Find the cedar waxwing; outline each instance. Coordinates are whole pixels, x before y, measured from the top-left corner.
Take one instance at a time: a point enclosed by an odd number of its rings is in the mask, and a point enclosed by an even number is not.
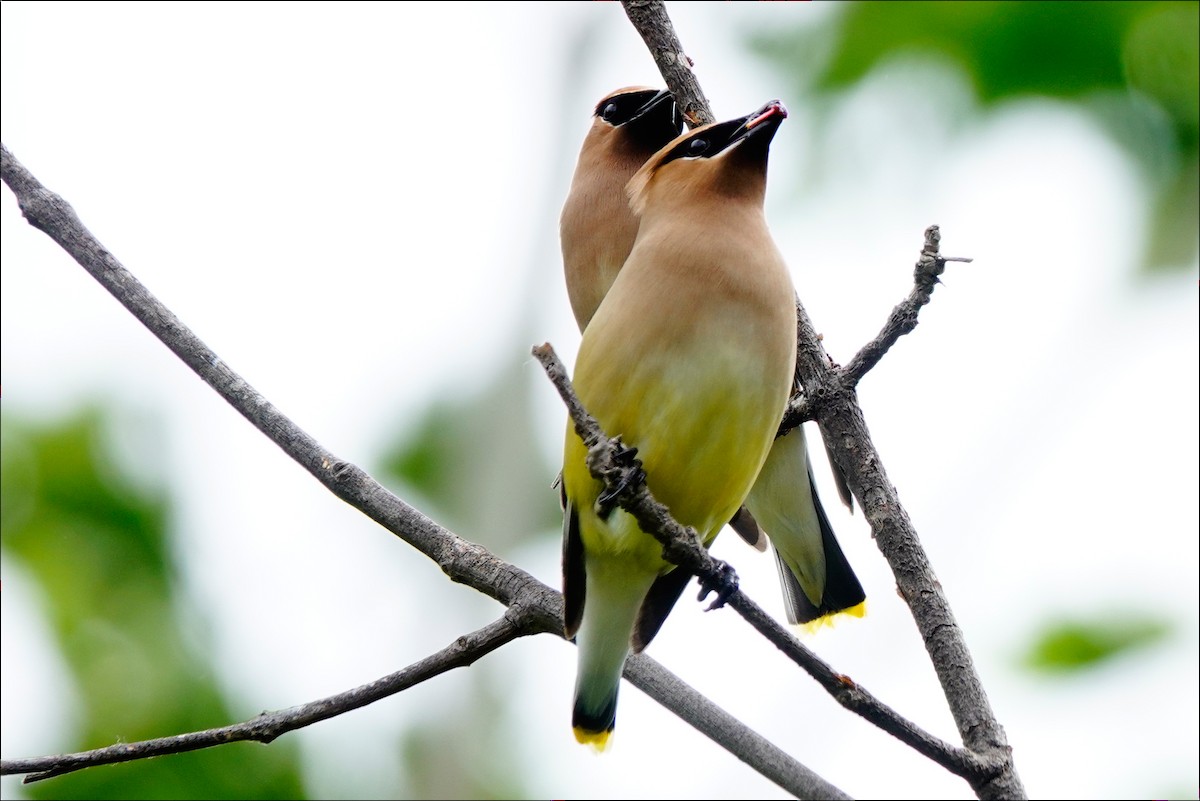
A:
[[[607,94],[595,107],[592,123],[582,146],[569,193],[560,217],[560,234],[568,294],[580,331],[584,329],[611,286],[632,247],[639,223],[630,209],[626,186],[629,180],[653,154],[680,134],[683,123],[670,91],[641,87],[629,87]]]
[[[583,331],[610,288],[633,245],[639,224],[631,209],[625,186],[647,159],[680,134],[683,122],[670,91],[637,86],[614,90],[596,104],[591,125],[582,145],[573,179],[560,219],[560,238],[568,294],[579,329]],[[742,509],[729,524],[746,540],[760,550],[765,550],[766,538],[748,512]],[[687,584],[688,576],[681,572],[672,579],[675,586],[661,588],[662,602],[669,609]]]
[[[840,613],[862,618],[865,613],[865,593],[838,542],[818,496],[803,430],[798,426],[775,441],[759,476],[744,503],[773,545],[789,623],[818,626]]]
[[[679,133],[680,121],[670,93],[637,86],[611,92],[596,105],[592,125],[584,140],[570,190],[561,215],[560,230],[565,277],[572,308],[581,332],[599,307],[634,243],[638,223],[629,207],[625,184],[653,152]],[[794,624],[818,623],[840,612],[862,617],[865,594],[838,543],[817,494],[802,427],[797,427],[777,441],[746,504],[729,523],[744,539],[762,550],[767,539],[773,542],[788,621]],[[657,624],[638,629],[634,643],[644,647],[651,640],[691,577],[680,569],[665,576],[652,590],[650,604],[662,610],[646,619]],[[849,493],[835,467],[839,493],[850,507]]]
[[[681,524],[693,527],[706,547],[742,504],[769,453],[792,387],[796,355],[795,291],[785,264],[768,231],[763,210],[769,145],[787,110],[776,100],[749,116],[698,128],[677,138],[652,156],[629,181],[630,206],[641,220],[632,250],[583,334],[574,372],[574,391],[606,433],[637,449],[650,490]],[[566,636],[578,638],[578,667],[572,724],[578,741],[603,748],[613,728],[622,669],[631,648],[638,651],[648,640],[637,632],[656,631],[668,609],[655,603],[654,585],[673,572],[658,541],[640,529],[633,517],[618,507],[601,516],[596,502],[604,486],[587,471],[585,446],[569,423],[564,450],[563,489],[565,495],[563,561]]]

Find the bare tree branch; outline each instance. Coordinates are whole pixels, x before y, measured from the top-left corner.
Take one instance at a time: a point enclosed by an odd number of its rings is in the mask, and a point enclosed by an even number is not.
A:
[[[972,262],[968,257],[942,257],[939,252],[940,228],[933,224],[924,232],[924,243],[914,270],[914,286],[908,297],[893,309],[880,333],[857,353],[846,366],[838,368],[829,360],[844,384],[851,388],[856,387],[861,378],[880,361],[882,357],[899,338],[915,329],[920,308],[930,302],[933,291],[940,282],[940,276],[949,262]],[[787,407],[777,436],[781,436],[814,416],[805,395],[801,392],[791,398]]]
[[[860,350],[840,372],[842,381],[849,387],[855,387],[858,382],[882,357],[899,338],[915,329],[920,308],[930,302],[932,293],[938,283],[948,261],[971,262],[970,258],[941,256],[939,252],[940,230],[936,224],[926,229],[921,253],[914,270],[914,286],[908,297],[894,308],[879,335]]]
[[[158,338],[232,406],[334,494],[436,562],[453,581],[470,586],[509,607],[508,620],[521,620],[522,634],[546,632],[562,637],[562,595],[527,573],[437,524],[386,489],[360,468],[333,455],[280,412],[226,364],[151,293],[86,229],[68,202],[43,186],[0,142],[0,178],[11,188],[26,219],[63,248]],[[694,726],[719,724],[716,729],[701,731],[769,779],[799,798],[841,797],[845,795],[695,691],[645,655],[626,664],[625,677],[659,703]]]
[[[280,412],[217,355],[139,282],[84,226],[68,202],[44,187],[14,157],[2,144],[2,179],[12,190],[27,221],[54,240],[191,369],[250,422],[341,499],[360,510],[437,563],[453,581],[471,586],[508,606],[520,601],[543,611],[537,619],[542,631],[558,633],[561,629],[561,602],[557,593],[528,574],[498,558],[482,547],[446,530],[383,487],[360,468],[335,456]]]
[[[854,390],[843,383],[839,370],[832,368],[809,317],[802,306],[797,303],[800,353],[797,360],[800,377],[831,455],[844,475],[870,526],[874,538],[896,578],[898,591],[909,607],[923,639],[965,746],[1003,769],[968,779],[980,799],[1025,797],[1024,788],[1016,772],[1006,737],[992,710],[961,631],[911,521],[885,471],[871,438]]]
[[[775,745],[720,708],[643,652],[629,657],[622,676],[661,704],[664,697],[676,700],[679,704],[671,710],[699,731],[765,777],[800,799],[845,799],[851,797],[815,773]]]
[[[0,761],[0,775],[27,774],[23,783],[31,783],[96,766],[193,751],[240,741],[272,742],[280,736],[380,700],[455,668],[465,667],[520,636],[536,633],[529,628],[533,621],[527,610],[523,615],[511,606],[505,616],[480,630],[461,637],[446,648],[402,670],[340,694],[276,712],[264,713],[244,723],[157,739],[115,745],[79,753]],[[629,660],[624,677],[653,698],[673,697],[682,700],[682,718],[763,775],[802,798],[849,799],[847,795],[758,735],[747,737],[746,727],[645,654]]]
[[[339,694],[284,710],[263,713],[251,720],[228,726],[132,743],[124,743],[79,753],[0,761],[0,775],[27,774],[22,783],[35,782],[96,766],[193,751],[241,741],[271,742],[282,735],[361,707],[395,694],[455,668],[469,666],[482,657],[520,636],[536,633],[536,626],[528,612],[521,621],[511,609],[505,616],[481,629],[458,638],[453,644],[408,667],[372,682]]]
[[[699,83],[692,70],[693,62],[685,53],[668,16],[664,4],[659,0],[622,0],[622,5],[629,19],[642,38],[655,61],[688,125],[692,128],[715,121],[715,117]]]

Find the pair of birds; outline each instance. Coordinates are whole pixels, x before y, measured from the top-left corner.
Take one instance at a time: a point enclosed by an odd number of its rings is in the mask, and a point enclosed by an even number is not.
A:
[[[837,542],[817,496],[802,428],[775,437],[796,378],[796,295],[786,266],[768,231],[763,210],[769,146],[787,111],[775,100],[749,115],[681,133],[681,117],[669,92],[633,86],[607,95],[596,106],[561,217],[561,240],[569,298],[582,335],[573,381],[578,397],[607,434],[638,450],[649,489],[681,524],[694,527],[706,548],[727,523],[762,550],[769,536],[775,551],[789,623],[809,623],[842,612],[862,616],[865,594]],[[614,727],[620,677],[629,652],[643,649],[655,635],[692,575],[663,560],[661,546],[622,509],[600,511],[596,503],[604,487],[586,469],[586,449],[568,422],[561,487],[564,510],[563,573],[566,636],[578,638],[578,664],[572,723],[577,740],[603,750]]]

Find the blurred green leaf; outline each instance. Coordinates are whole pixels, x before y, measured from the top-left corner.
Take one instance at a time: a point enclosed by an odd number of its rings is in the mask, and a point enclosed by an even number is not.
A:
[[[489,548],[500,549],[561,527],[561,516],[556,493],[551,486],[556,470],[549,465],[537,447],[537,434],[530,410],[534,407],[529,373],[516,365],[502,370],[476,393],[434,400],[415,424],[382,457],[382,470],[420,492],[434,508],[432,512],[457,533],[487,543]]]
[[[1149,189],[1148,228],[1142,264],[1147,268],[1188,267],[1200,251],[1197,225],[1200,197],[1200,3],[1159,0],[1155,2],[846,2],[818,26],[753,35],[751,45],[793,79],[795,93],[835,101],[874,72],[903,57],[924,60],[958,71],[967,78],[983,110],[1017,98],[1044,97],[1074,103],[1107,131],[1141,170]]]
[[[1200,4],[1194,3],[1155,3],[1153,8],[1137,15],[1128,29],[1124,40],[1123,55],[1126,76],[1130,86],[1155,99],[1167,112],[1178,128],[1182,146],[1191,142],[1194,149],[1200,124]]]
[[[490,379],[476,384],[476,391],[435,399],[384,455],[379,475],[390,475],[424,496],[417,504],[460,535],[479,541],[498,554],[553,531],[556,538],[562,519],[557,492],[550,486],[556,472],[539,450],[533,415],[533,381],[543,377],[527,368],[530,360],[522,356],[520,361],[503,367]],[[403,796],[414,798],[517,798],[527,795],[514,765],[520,762],[504,721],[512,719],[508,678],[496,672],[496,664],[485,659],[459,680],[466,686],[457,695],[458,702],[440,710],[438,719],[411,725],[400,744],[404,781]]]
[[[111,456],[112,414],[95,407],[56,423],[36,424],[16,418],[7,409],[0,420],[0,543],[7,558],[16,558],[44,590],[45,611],[83,707],[77,713],[80,727],[72,751],[169,735],[226,724],[237,720],[222,696],[211,662],[194,644],[204,642],[204,632],[194,630],[199,615],[187,609],[177,581],[168,534],[172,501],[163,489],[138,485]],[[26,791],[32,798],[299,798],[304,796],[297,752],[293,744],[279,742],[267,748],[254,744],[238,744],[192,753],[87,770],[30,786]],[[154,426],[154,420],[141,420],[139,425]],[[6,604],[23,601],[6,595]]]
[[[403,735],[400,748],[404,766],[404,797],[419,798],[505,799],[529,797],[514,767],[518,762],[508,727],[502,724],[509,719],[508,711],[511,701],[504,678],[488,673],[494,681],[471,681],[455,706],[447,709],[441,719],[412,725]],[[497,677],[505,686],[498,687]]]
[[[1179,801],[1192,801],[1196,796],[1196,792],[1186,779],[1182,779],[1177,782],[1168,791],[1160,791],[1149,794],[1151,798],[1160,799],[1176,799]]]
[[[387,472],[408,484],[441,505],[454,506],[458,502],[455,487],[455,463],[464,447],[470,443],[463,443],[458,420],[468,411],[454,401],[447,398],[428,407],[415,425],[406,435],[407,439],[395,444],[394,449],[386,455],[384,465]]]
[[[1023,659],[1026,666],[1036,671],[1050,673],[1064,673],[1086,669],[1101,664],[1121,655],[1156,644],[1166,638],[1171,632],[1171,625],[1163,618],[1147,615],[1139,617],[1107,618],[1092,620],[1071,620],[1055,623],[1043,629],[1036,637]]]
[[[1126,29],[1154,3],[1088,2],[969,2],[848,3],[836,21],[835,47],[825,67],[811,77],[817,91],[841,91],[857,83],[877,66],[902,53],[937,54],[955,62],[971,79],[979,99],[986,104],[1024,93],[1070,98],[1097,88],[1121,85],[1124,81],[1121,45]]]

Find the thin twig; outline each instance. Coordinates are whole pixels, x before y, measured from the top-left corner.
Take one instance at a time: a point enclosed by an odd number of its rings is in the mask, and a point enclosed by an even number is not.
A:
[[[646,532],[653,534],[664,547],[664,558],[673,563],[684,566],[696,575],[708,591],[720,592],[731,584],[736,587],[736,576],[727,564],[714,558],[701,546],[694,528],[683,526],[673,519],[666,506],[657,501],[640,478],[641,467],[624,458],[625,450],[618,441],[606,437],[595,420],[584,408],[573,392],[566,369],[548,342],[532,348],[533,355],[538,359],[566,405],[577,432],[588,451],[587,461],[590,471],[613,491],[613,500],[632,514]]]
[[[27,774],[22,783],[35,782],[96,766],[193,751],[240,741],[272,742],[282,735],[361,707],[395,694],[455,668],[465,667],[518,637],[537,632],[513,620],[515,615],[507,614],[486,627],[460,637],[449,646],[399,671],[345,692],[284,710],[263,713],[250,720],[237,724],[172,736],[130,743],[124,743],[77,753],[0,761],[0,775]]]
[[[656,500],[641,477],[640,466],[618,457],[625,450],[619,441],[608,438],[575,395],[565,369],[550,344],[532,347],[532,353],[540,362],[566,405],[576,431],[588,448],[588,466],[593,476],[602,481],[624,509],[634,516],[642,530],[654,536],[664,547],[663,558],[695,573],[706,591],[715,590],[728,580],[730,567],[711,556],[700,544],[693,529],[683,526],[672,518],[668,509]],[[837,672],[793,636],[735,585],[723,600],[760,633],[809,674],[841,704],[950,771],[967,779],[1000,769],[996,765],[964,749],[945,742],[908,720],[843,674]]]
[[[11,188],[26,219],[56,242],[157,337],[232,406],[334,494],[436,562],[451,580],[471,587],[509,607],[530,630],[562,636],[562,595],[522,570],[435,523],[385,488],[360,468],[333,455],[279,411],[225,363],[150,292],[86,229],[68,202],[43,186],[0,142],[0,178]],[[629,661],[625,676],[654,700],[694,726],[720,723],[719,730],[701,730],[744,762],[798,798],[841,797],[841,793],[796,760],[692,690],[655,662],[647,658]]]
[[[940,230],[936,224],[926,229],[922,248],[914,269],[914,285],[908,296],[893,309],[879,334],[856,354],[846,366],[840,368],[834,367],[844,386],[854,388],[865,374],[875,366],[900,337],[913,331],[917,325],[920,308],[929,303],[947,263],[952,262],[970,263],[973,259],[964,257],[944,257],[939,254]],[[782,436],[802,423],[814,418],[814,412],[802,390],[791,398],[786,408],[777,436]]]
[[[840,372],[842,382],[848,387],[854,387],[861,379],[883,356],[899,338],[915,329],[920,308],[930,302],[932,293],[939,283],[947,262],[972,262],[970,258],[941,256],[939,252],[940,230],[936,224],[926,228],[923,246],[914,270],[914,285],[908,297],[894,308],[880,333],[869,343],[860,350]]]
[[[281,711],[264,713],[244,723],[169,737],[117,745],[76,753],[0,762],[0,775],[27,774],[23,783],[31,783],[96,766],[193,751],[240,741],[272,742],[280,736],[390,696],[456,667],[465,667],[517,637],[530,633],[513,622],[511,613],[480,630],[459,638],[450,646],[402,670],[371,683],[337,695]],[[746,727],[645,654],[630,659],[625,672],[626,678],[653,698],[669,696],[683,700],[684,719],[779,786],[792,789],[800,798],[849,799],[848,795],[784,753],[763,737],[746,737]]]

